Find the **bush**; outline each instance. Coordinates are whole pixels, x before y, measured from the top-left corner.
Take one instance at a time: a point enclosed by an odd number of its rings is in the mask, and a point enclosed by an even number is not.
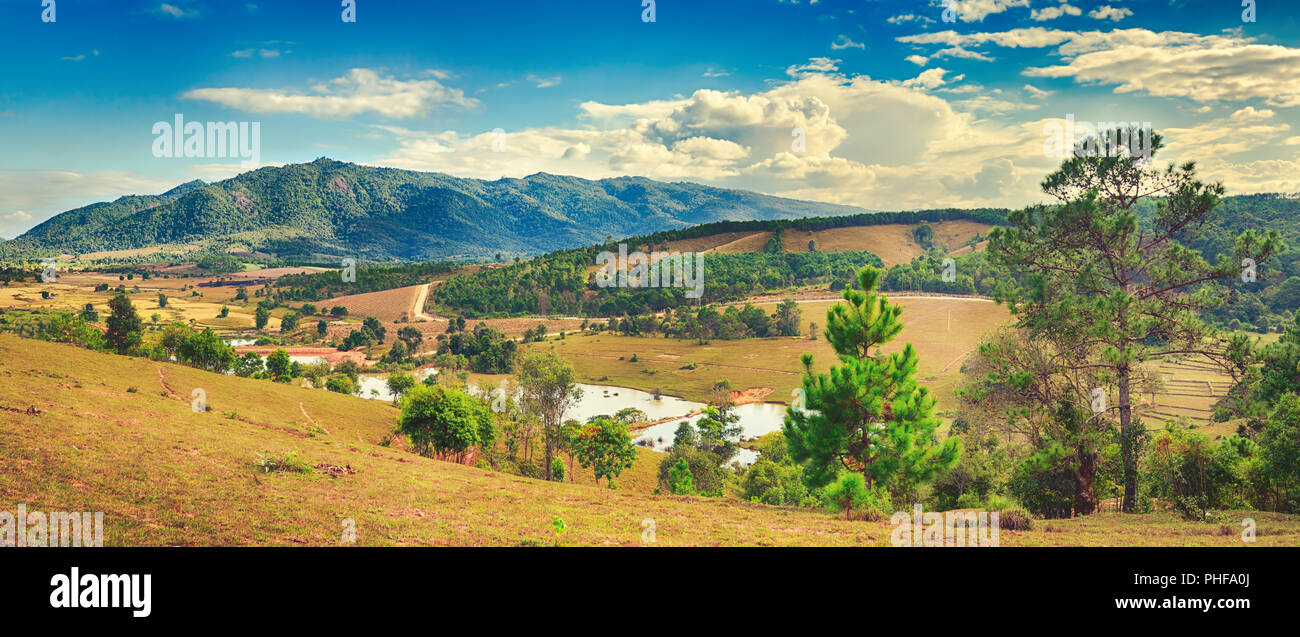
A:
[[[271,455],[269,451],[263,450],[259,458],[259,466],[264,473],[277,472],[311,473],[313,468],[300,454],[297,450],[287,452],[278,456]]]
[[[675,446],[672,451],[661,461],[658,474],[660,488],[664,492],[672,494],[671,471],[680,461],[684,461],[689,468],[693,483],[700,495],[715,497],[723,496],[729,475],[729,471],[719,466],[721,461],[715,454],[692,448]]]
[[[893,507],[888,491],[878,486],[870,489],[866,486],[864,475],[856,473],[842,473],[837,480],[826,487],[823,496],[824,505],[833,512],[843,512],[846,519],[860,519],[876,521],[888,516]]]
[[[1075,482],[1073,473],[1067,465],[1067,452],[1059,443],[1052,443],[1017,465],[1008,487],[1012,496],[1022,503],[1029,512],[1045,518],[1070,518],[1074,509]]]
[[[1227,503],[1241,481],[1238,472],[1239,458],[1234,447],[1226,444],[1215,445],[1206,435],[1182,429],[1168,429],[1154,439],[1146,463],[1146,478],[1152,495],[1167,500],[1185,519],[1206,520],[1209,508],[1222,508]]]
[[[802,466],[791,463],[777,463],[763,456],[747,469],[741,481],[744,498],[750,501],[779,506],[814,506],[817,501],[804,483]]]
[[[999,511],[999,526],[1000,530],[1020,531],[1026,531],[1032,529],[1032,518],[1028,511],[1022,508],[1006,508]]]
[[[669,470],[668,489],[674,495],[696,495],[700,493],[695,486],[688,462],[683,458],[679,458],[677,462]]]

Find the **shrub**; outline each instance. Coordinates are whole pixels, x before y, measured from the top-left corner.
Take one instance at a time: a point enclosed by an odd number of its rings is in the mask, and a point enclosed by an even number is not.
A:
[[[1000,530],[1020,531],[1026,531],[1032,529],[1032,518],[1027,510],[1021,508],[1008,508],[1000,510],[999,515],[999,526]]]
[[[791,463],[778,463],[768,459],[764,456],[747,469],[741,481],[744,498],[750,501],[779,506],[810,506],[817,503],[803,481],[802,466]]]
[[[1169,501],[1182,516],[1188,519],[1205,520],[1209,509],[1222,507],[1240,482],[1237,467],[1239,458],[1231,445],[1215,445],[1206,435],[1182,429],[1169,429],[1159,434],[1153,441],[1147,460],[1145,477],[1150,487],[1151,494]]]
[[[1067,451],[1058,443],[1051,443],[1016,466],[1008,487],[1012,496],[1022,503],[1029,512],[1045,518],[1067,518],[1072,516],[1075,485],[1073,473],[1067,465]]]
[[[835,512],[843,512],[846,519],[862,519],[874,521],[884,518],[893,507],[889,493],[879,486],[869,489],[866,485],[864,475],[857,473],[842,473],[837,480],[826,487],[823,496],[823,501],[826,507]]]
[[[311,465],[295,450],[276,456],[271,455],[269,451],[263,450],[259,458],[259,466],[264,473],[279,472],[310,473],[312,469]]]
[[[719,466],[721,461],[716,455],[692,447],[676,447],[661,461],[658,474],[659,484],[662,491],[669,493],[673,492],[671,481],[671,469],[678,465],[679,461],[684,461],[689,468],[693,483],[699,494],[714,497],[723,495],[730,471]]]
[[[670,468],[668,484],[670,492],[675,495],[698,495],[699,493],[695,486],[688,462],[683,458],[679,458],[677,462]]]

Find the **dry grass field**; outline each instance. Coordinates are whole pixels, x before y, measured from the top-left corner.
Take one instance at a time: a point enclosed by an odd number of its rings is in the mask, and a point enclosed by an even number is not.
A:
[[[393,427],[396,410],[386,403],[280,384],[208,373],[177,365],[89,352],[74,347],[0,336],[0,501],[26,504],[30,510],[104,512],[106,546],[341,545],[344,520],[354,520],[358,545],[516,546],[539,545],[642,546],[643,522],[653,520],[656,546],[888,546],[892,527],[886,522],[848,521],[822,510],[773,507],[730,499],[649,495],[641,489],[655,456],[639,459],[622,490],[597,489],[581,478],[577,483],[549,483],[420,457],[381,442]],[[1243,546],[1236,534],[1222,532],[1246,513],[1224,512],[1222,523],[1183,522],[1166,513],[1132,516],[1100,515],[1082,519],[1036,522],[1032,531],[1000,533],[1001,545],[1110,545]],[[1259,525],[1259,546],[1300,545],[1300,522],[1295,517],[1252,512]],[[264,471],[262,458],[280,459],[294,453],[306,471]],[[195,412],[191,407],[191,391],[203,388],[211,411]],[[562,518],[569,532],[558,540],[552,530],[552,518]]]
[[[786,230],[783,241],[783,249],[788,252],[807,252],[809,240],[814,241],[817,250],[825,252],[848,251],[869,251],[879,255],[886,267],[907,263],[926,251],[912,238],[912,232],[919,224],[890,224],[888,225],[845,227],[816,231]],[[670,250],[728,253],[756,252],[764,250],[772,232],[733,232],[675,241],[668,244]],[[992,226],[968,220],[954,220],[930,224],[935,232],[936,242],[951,252],[962,255],[972,249],[964,245],[978,235],[985,235]]]
[[[425,285],[421,284],[389,290],[337,297],[314,303],[319,307],[324,308],[339,306],[347,308],[350,316],[372,316],[381,320],[390,322],[402,318],[413,318],[414,305]]]
[[[736,389],[772,387],[771,401],[786,401],[800,382],[802,352],[812,352],[817,369],[824,372],[835,359],[831,348],[820,335],[814,342],[804,338],[745,339],[732,341],[714,340],[703,346],[694,341],[659,337],[634,337],[600,334],[554,339],[528,347],[552,347],[574,364],[584,382],[611,384],[647,390],[660,389],[667,394],[698,401],[707,400],[714,380],[726,377]],[[988,300],[957,297],[899,297],[891,298],[903,308],[904,330],[884,351],[898,351],[910,341],[920,355],[920,377],[937,397],[940,410],[954,406],[952,394],[963,359],[979,344],[981,337],[1009,320],[1008,310]],[[809,321],[825,326],[825,313],[833,301],[802,301],[803,331],[806,335]],[[759,305],[769,313],[774,310],[775,302]],[[635,353],[638,362],[629,362]],[[695,369],[682,369],[692,363]]]

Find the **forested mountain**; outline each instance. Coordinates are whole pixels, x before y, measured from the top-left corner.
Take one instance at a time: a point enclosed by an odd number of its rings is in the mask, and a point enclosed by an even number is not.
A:
[[[487,181],[318,159],[310,163],[262,168],[216,183],[190,182],[157,196],[130,196],[61,213],[4,246],[7,254],[44,250],[73,253],[140,248],[160,244],[197,243],[216,249],[238,246],[287,258],[351,257],[367,261],[465,259],[534,254],[592,244],[611,236],[639,235],[726,220],[739,221],[861,214],[863,209],[795,200],[687,183],[665,183],[638,177],[621,177],[597,181],[540,173],[521,179]]]

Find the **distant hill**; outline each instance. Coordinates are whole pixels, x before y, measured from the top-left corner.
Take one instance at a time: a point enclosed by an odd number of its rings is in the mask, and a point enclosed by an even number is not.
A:
[[[131,195],[61,213],[5,245],[6,252],[49,250],[77,254],[109,250],[127,250],[165,244],[198,244],[215,251],[236,248],[269,253],[284,258],[353,257],[368,261],[400,260],[483,259],[504,255],[529,255],[593,244],[610,236],[641,235],[713,222],[843,216],[867,211],[847,206],[808,202],[687,183],[666,183],[638,177],[591,180],[540,173],[521,179],[479,180],[318,159],[310,163],[263,168],[212,184],[194,180],[158,195]]]

